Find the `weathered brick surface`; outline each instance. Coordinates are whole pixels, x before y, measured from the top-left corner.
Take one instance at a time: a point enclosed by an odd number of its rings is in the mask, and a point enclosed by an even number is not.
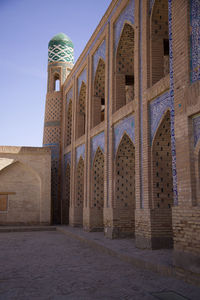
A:
[[[74,226],[82,225],[84,229],[90,231],[104,227],[104,232],[107,237],[117,237],[129,235],[135,236],[137,246],[150,248],[173,247],[178,251],[199,255],[197,250],[193,251],[190,245],[191,235],[194,241],[198,240],[196,226],[198,222],[198,213],[200,181],[199,177],[200,141],[194,147],[194,138],[193,117],[198,115],[200,111],[200,85],[198,80],[194,83],[190,83],[190,54],[189,1],[179,0],[170,2],[166,0],[156,0],[150,15],[148,0],[134,0],[134,25],[126,21],[122,24],[121,32],[117,32],[117,27],[131,0],[118,1],[113,0],[71,72],[63,85],[63,106],[61,120],[61,152],[60,163],[64,169],[64,154],[71,152],[70,187],[69,223]],[[132,149],[127,141],[123,141],[123,134],[116,150],[115,145],[117,134],[114,130],[115,124],[131,115],[134,117],[134,138]],[[155,115],[155,119],[162,110],[162,115],[158,119],[153,138],[151,134],[153,121],[150,114],[150,108],[155,99],[169,92],[171,101],[174,95],[174,101],[166,108],[164,101]],[[94,166],[94,155],[91,145],[92,139],[103,131],[105,139],[102,147],[104,166]],[[77,174],[76,148],[85,144],[84,168],[82,183],[83,187],[80,191],[80,179]],[[87,82],[81,97],[78,98],[78,79],[83,69],[87,69]],[[94,57],[105,39],[105,59],[99,59],[94,73]],[[70,119],[66,111],[65,98],[70,89],[74,90],[70,110]],[[169,25],[172,25],[171,67],[169,75],[169,56],[168,49]],[[178,204],[174,206],[173,176],[177,172]],[[176,151],[176,170],[172,162],[175,157],[171,150],[174,132]],[[168,16],[169,8],[168,2],[172,4],[172,20]],[[79,112],[84,108],[85,124]],[[77,202],[80,198],[82,202],[81,209],[77,207]],[[101,180],[95,178],[95,174],[101,174]],[[105,98],[105,108],[104,113],[101,109]],[[115,44],[116,34],[120,43]],[[130,158],[133,153],[134,158],[131,163]],[[189,211],[193,211],[194,215],[190,216]],[[78,190],[83,194],[78,196]],[[47,105],[51,104],[50,97]],[[193,248],[198,249],[195,243]],[[124,134],[128,128],[124,128]]]
[[[19,224],[50,224],[51,220],[51,184],[50,180],[51,176],[51,153],[49,149],[45,148],[19,147],[4,147],[0,146],[0,195],[7,195],[7,208],[0,211],[0,225]]]

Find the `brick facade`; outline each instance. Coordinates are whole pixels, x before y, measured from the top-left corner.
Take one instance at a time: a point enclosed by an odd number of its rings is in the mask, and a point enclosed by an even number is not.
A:
[[[155,249],[174,247],[174,261],[179,267],[183,267],[184,260],[179,260],[179,251],[190,258],[192,268],[185,266],[192,271],[200,255],[199,199],[200,137],[200,129],[199,38],[199,15],[200,5],[198,0],[157,0],[153,1],[145,0],[113,0],[70,73],[65,71],[67,78],[61,81],[61,92],[52,91],[53,82],[67,67],[66,63],[49,63],[48,91],[47,96],[45,118],[44,144],[50,144],[55,148],[55,157],[57,173],[53,173],[52,182],[57,181],[53,198],[55,219],[59,223],[68,223],[73,226],[81,226],[87,231],[104,230],[105,236],[112,238],[134,236],[138,247]]]

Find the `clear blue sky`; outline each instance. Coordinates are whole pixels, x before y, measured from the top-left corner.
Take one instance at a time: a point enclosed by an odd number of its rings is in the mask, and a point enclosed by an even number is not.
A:
[[[47,65],[48,43],[53,36],[58,33],[63,32],[69,36],[73,42],[75,51],[75,61],[79,57],[91,35],[94,31],[112,0],[23,0],[0,0],[0,31],[1,35],[0,46],[0,66],[1,70],[0,75],[0,145],[27,146],[41,146],[42,144],[44,111],[47,82]]]

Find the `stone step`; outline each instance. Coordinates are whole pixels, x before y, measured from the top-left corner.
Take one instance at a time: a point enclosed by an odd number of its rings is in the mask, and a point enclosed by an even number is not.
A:
[[[56,226],[0,226],[0,233],[3,232],[1,233],[10,232],[25,232],[42,231],[56,231]]]

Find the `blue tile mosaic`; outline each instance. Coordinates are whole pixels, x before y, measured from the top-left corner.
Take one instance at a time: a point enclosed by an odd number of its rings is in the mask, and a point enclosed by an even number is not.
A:
[[[71,152],[67,152],[69,153],[64,154],[64,168],[66,171],[67,164],[71,165]]]
[[[60,121],[48,121],[50,122],[45,122],[44,125],[44,127],[55,126],[60,126]]]
[[[114,47],[115,51],[116,51],[120,38],[123,27],[125,22],[130,22],[128,23],[134,24],[135,5],[135,1],[134,0],[130,0],[128,4],[122,12],[118,18],[114,26]]]
[[[91,157],[92,163],[97,149],[99,146],[104,154],[105,148],[105,137],[104,132],[102,132],[92,138],[91,141]]]
[[[48,144],[44,144],[43,147],[47,147],[51,148],[51,159],[53,160],[57,160],[59,159],[60,151],[60,147],[59,143],[52,143]]]
[[[162,117],[166,111],[168,109],[173,110],[173,105],[171,97],[169,92],[167,92],[162,95],[158,97],[149,104],[150,119],[151,129],[150,137],[151,143],[151,145],[154,137],[154,136],[159,124]]]
[[[190,0],[190,79],[192,83],[198,80],[200,80],[200,1],[198,0]]]
[[[69,104],[70,98],[72,101],[73,93],[73,89],[71,88],[67,94],[66,97],[67,104]]]
[[[149,15],[151,15],[152,9],[155,2],[155,0],[149,0]]]
[[[174,124],[175,120],[174,105],[174,86],[173,67],[173,50],[172,46],[173,42],[172,31],[172,0],[168,0],[168,12],[169,32],[169,53],[170,73],[170,92],[171,102],[173,106],[171,110],[171,139],[172,159],[172,163],[173,183],[174,203],[174,205],[178,205],[178,194],[177,181],[176,162],[176,154],[175,135]]]
[[[106,47],[106,42],[104,39],[103,41],[95,53],[93,57],[93,78],[94,78],[98,64],[100,58],[102,58],[104,61],[105,63]]]
[[[81,156],[82,156],[83,160],[85,157],[85,144],[84,144],[80,145],[80,146],[76,148],[76,165],[78,163]]]
[[[193,125],[193,129],[194,143],[194,147],[196,146],[200,138],[200,115],[196,115],[198,116],[194,116],[192,120]]]
[[[116,124],[114,126],[114,154],[116,154],[119,144],[125,132],[126,133],[127,133],[130,138],[134,144],[135,142],[135,123],[134,116],[130,116],[122,120]]]
[[[81,87],[82,82],[83,80],[86,85],[87,83],[87,73],[86,69],[84,69],[78,78],[78,95],[79,95]]]
[[[139,60],[139,74],[140,78],[139,85],[139,100],[140,106],[139,104],[140,116],[140,151],[141,155],[140,156],[140,207],[143,208],[144,208],[143,186],[143,99],[142,95],[143,93],[143,80],[142,82],[143,76],[143,69],[142,50],[143,43],[142,34],[143,14],[143,2],[142,0],[138,3],[140,3],[140,8],[139,12],[140,20],[140,34],[139,41],[140,45]]]

